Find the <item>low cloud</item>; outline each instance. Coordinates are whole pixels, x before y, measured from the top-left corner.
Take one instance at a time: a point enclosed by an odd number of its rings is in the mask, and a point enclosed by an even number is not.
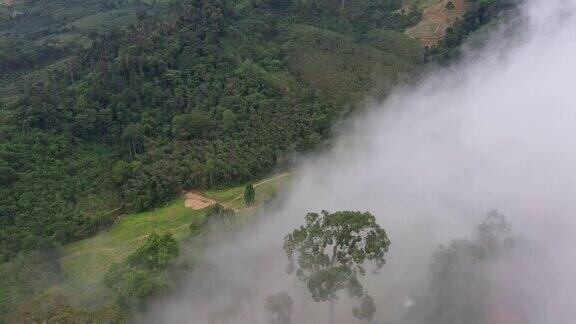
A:
[[[519,256],[514,261],[515,268],[497,265],[492,270],[494,276],[506,281],[516,297],[519,292],[525,297],[517,303],[526,303],[530,323],[570,323],[576,321],[576,309],[572,305],[576,297],[576,249],[576,120],[576,0],[534,1],[525,2],[513,33],[495,31],[486,46],[467,54],[453,67],[432,72],[415,85],[398,88],[386,101],[355,120],[341,134],[330,152],[307,160],[295,171],[293,184],[277,206],[264,211],[260,220],[241,231],[236,239],[212,246],[175,296],[158,301],[140,320],[165,323],[207,323],[209,314],[216,310],[230,309],[230,323],[265,323],[264,300],[269,294],[287,291],[294,301],[293,323],[316,323],[325,321],[328,306],[313,301],[302,283],[285,272],[286,260],[282,247],[284,235],[304,222],[304,215],[310,211],[360,210],[372,212],[389,234],[392,244],[384,270],[379,276],[367,278],[367,289],[373,295],[377,308],[374,323],[413,323],[404,317],[404,303],[411,295],[423,293],[428,285],[429,264],[435,249],[455,238],[470,237],[486,211],[495,208],[505,215],[533,252]],[[350,301],[342,297],[337,306],[338,323],[353,323]]]

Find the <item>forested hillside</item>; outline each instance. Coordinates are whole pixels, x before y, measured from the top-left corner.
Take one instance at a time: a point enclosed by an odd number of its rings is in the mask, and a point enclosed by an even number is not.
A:
[[[327,138],[331,124],[377,85],[384,91],[414,70],[423,59],[425,53],[418,43],[405,37],[399,32],[416,20],[418,15],[398,12],[400,1],[252,1],[232,2],[215,0],[144,3],[61,1],[16,2],[4,7],[3,26],[0,61],[3,104],[0,131],[1,221],[0,256],[6,261],[21,251],[49,248],[88,236],[109,225],[117,214],[147,209],[174,198],[184,189],[222,186],[247,180],[270,171],[291,153],[308,151]],[[386,46],[389,41],[399,46]]]
[[[367,96],[384,97],[392,86],[412,76],[428,61],[448,62],[465,36],[489,20],[488,10],[463,22],[447,33],[451,37],[429,52],[402,32],[420,20],[420,11],[403,11],[401,0],[290,0],[171,0],[167,1],[15,0],[0,5],[0,258],[0,279],[8,284],[0,288],[0,296],[9,296],[0,305],[4,311],[59,281],[60,266],[55,248],[90,236],[112,225],[119,215],[147,210],[169,201],[190,189],[221,188],[246,182],[270,173],[274,168],[288,166],[291,154],[307,152],[327,142],[335,122],[351,113]],[[477,8],[492,8],[494,1],[481,1]]]

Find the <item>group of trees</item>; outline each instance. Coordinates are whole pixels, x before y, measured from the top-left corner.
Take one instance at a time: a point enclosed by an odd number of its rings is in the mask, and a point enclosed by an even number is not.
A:
[[[205,238],[210,235],[212,235],[216,232],[224,233],[228,231],[230,226],[233,225],[236,219],[236,214],[234,210],[223,206],[219,204],[215,204],[206,208],[205,212],[197,217],[190,223],[189,228],[191,236],[194,238],[202,236]]]
[[[86,43],[62,47],[58,41],[35,41],[65,31],[64,26],[80,13],[57,16],[45,33],[17,34],[18,19],[9,23],[12,32],[0,49],[0,71],[16,71],[0,81],[8,84],[19,75],[52,61],[61,60],[50,69],[43,70],[0,105],[0,231],[0,262],[12,259],[21,251],[51,248],[88,236],[111,224],[117,215],[124,212],[145,210],[172,199],[184,189],[222,186],[248,181],[285,162],[291,152],[310,150],[328,138],[331,124],[349,110],[351,102],[363,97],[379,79],[386,88],[413,70],[422,60],[421,50],[399,32],[419,18],[402,12],[400,1],[348,0],[299,1],[250,0],[244,6],[221,0],[187,0],[162,3],[123,2],[112,7],[139,9],[124,29],[92,30]],[[432,51],[432,57],[442,58],[470,31],[489,20],[500,2],[480,1],[461,23],[448,33],[445,41]],[[25,22],[59,4],[38,2],[38,10],[26,13]],[[86,13],[96,13],[111,9],[96,2],[86,2]],[[36,54],[21,54],[33,47]]]
[[[460,54],[460,48],[466,37],[495,19],[502,16],[502,13],[515,8],[515,0],[472,0],[470,3],[470,10],[464,14],[463,19],[459,20],[452,26],[447,28],[445,37],[437,45],[430,49],[428,60],[442,64],[447,64],[457,58]],[[450,10],[454,9],[454,5],[451,1],[446,4],[446,9]]]
[[[379,67],[378,74],[389,83],[398,81],[401,75],[410,73],[421,60],[413,60],[412,49],[399,42],[408,52],[378,46],[386,41],[366,36],[374,30],[400,30],[416,21],[399,11],[401,4],[398,0],[299,1],[251,0],[245,6],[222,0],[150,2],[126,1],[104,5],[91,1],[84,3],[85,9],[67,15],[59,14],[60,3],[26,2],[26,16],[10,22],[10,33],[5,35],[8,42],[0,44],[0,71],[12,71],[10,76],[0,78],[0,87],[16,79],[26,85],[12,89],[8,100],[0,100],[0,218],[0,261],[12,260],[20,251],[53,248],[90,235],[110,225],[118,214],[148,209],[174,198],[184,189],[223,186],[249,181],[283,163],[292,152],[307,152],[328,138],[331,125],[365,92],[369,91],[373,75],[367,67]],[[370,53],[361,59],[363,65],[309,76],[304,73],[314,62],[294,56],[316,39],[322,39],[330,33],[342,35],[347,41],[335,43],[329,52],[340,62],[358,61],[345,58],[351,53]],[[71,19],[104,12],[113,8],[126,8],[126,23],[110,29],[93,29],[76,38],[54,37],[69,31]],[[343,79],[354,93],[335,100],[326,93],[322,81]],[[49,23],[43,33],[35,20],[41,17]],[[30,31],[18,30],[18,22],[30,24]],[[39,77],[18,79],[34,69]],[[313,51],[324,52],[323,48],[311,48],[306,57],[315,57]],[[298,30],[312,31],[303,38],[293,33]],[[355,73],[349,80],[337,74]],[[49,19],[44,12],[57,12]],[[400,24],[389,22],[410,19]],[[393,38],[404,37],[396,31]]]
[[[126,310],[141,310],[153,296],[158,296],[163,292],[167,291],[174,279],[166,273],[169,267],[174,265],[174,261],[180,254],[178,243],[170,233],[160,235],[156,233],[152,233],[148,237],[145,243],[121,262],[113,264],[105,275],[103,281],[106,286],[112,291],[116,304]]]
[[[242,25],[244,19],[236,16],[231,5],[222,1],[187,1],[166,6],[157,17],[144,16],[127,30],[96,35],[89,49],[79,51],[72,69],[56,70],[49,81],[38,82],[25,90],[14,103],[2,111],[0,158],[0,189],[0,260],[12,259],[18,251],[57,246],[87,236],[108,225],[117,213],[147,209],[173,198],[186,188],[215,187],[246,181],[271,169],[287,152],[312,148],[327,136],[328,125],[316,123],[312,115],[324,115],[329,108],[288,73],[285,66],[271,63],[281,55],[272,50],[267,57],[252,57],[233,48],[246,45],[242,38],[228,50],[221,45],[224,38],[234,39],[234,33],[248,34]],[[257,34],[250,41],[271,48]]]
[[[19,305],[30,300],[31,296],[41,293],[51,286],[62,283],[63,277],[57,254],[52,251],[33,251],[35,252],[22,253],[10,263],[0,263],[0,303],[0,314],[9,314]],[[4,316],[0,315],[0,323]]]
[[[440,246],[433,256],[430,268],[430,284],[426,293],[414,298],[408,309],[407,318],[422,323],[454,324],[467,323],[476,324],[489,323],[497,318],[522,318],[522,311],[506,308],[514,304],[500,296],[503,292],[509,297],[510,291],[502,292],[502,286],[508,283],[500,281],[502,276],[495,276],[494,270],[500,265],[510,261],[517,248],[517,241],[512,232],[512,226],[503,215],[492,209],[478,227],[472,240],[456,239],[446,246]],[[373,299],[365,290],[360,279],[366,272],[365,267],[369,262],[374,265],[373,274],[385,264],[384,256],[391,244],[385,232],[376,222],[374,216],[369,213],[343,211],[332,213],[324,211],[320,214],[310,212],[306,217],[306,224],[286,236],[284,248],[289,261],[289,273],[294,272],[306,285],[315,301],[328,302],[329,308],[328,324],[334,323],[334,304],[340,290],[346,290],[351,298],[361,298],[360,307],[353,307],[353,316],[371,321],[376,309]],[[271,323],[289,323],[293,301],[283,293],[270,296],[266,302],[267,309],[274,310]]]
[[[361,280],[369,271],[374,275],[385,265],[385,257],[391,243],[385,231],[377,222],[375,216],[367,212],[340,211],[332,213],[323,212],[306,214],[304,225],[287,234],[284,240],[284,250],[289,263],[288,274],[292,273],[304,283],[314,301],[328,303],[328,324],[334,324],[335,304],[344,290],[349,298],[358,300],[359,305],[352,308],[352,315],[361,320],[372,320],[377,307]],[[510,257],[516,246],[516,241],[512,234],[511,225],[503,215],[491,210],[477,230],[473,240],[456,239],[447,246],[440,246],[434,255],[430,268],[430,285],[427,294],[415,297],[407,316],[423,323],[457,324],[462,322],[484,324],[490,315],[489,300],[498,294],[493,291],[498,284],[492,280],[489,267]],[[103,278],[103,282],[113,295],[114,305],[109,304],[94,311],[87,311],[71,306],[64,296],[49,294],[43,295],[30,303],[14,316],[28,320],[61,319],[96,319],[124,321],[126,314],[143,309],[153,297],[158,297],[176,287],[181,278],[179,268],[191,266],[190,260],[177,261],[180,254],[179,244],[169,232],[161,235],[152,232],[143,245],[119,263],[113,264]],[[190,236],[204,241],[221,229],[229,229],[236,219],[234,211],[217,204],[206,209],[205,213],[190,225]],[[268,324],[290,324],[294,313],[294,301],[285,291],[270,295],[264,301],[266,320]],[[46,270],[40,267],[55,267],[54,263],[42,258],[43,264],[21,268],[22,271],[36,271],[39,275],[36,282],[29,282],[30,289],[42,289],[36,283],[49,283],[45,276],[53,274],[53,280],[59,281],[59,269]],[[209,319],[215,323],[232,321],[242,315],[241,305],[236,302],[210,314]],[[12,289],[13,284],[5,280],[2,289]]]
[[[294,311],[293,308],[293,301],[291,297],[285,292],[281,292],[276,294],[272,294],[267,297],[265,301],[265,307],[267,314],[267,324],[291,324],[291,317]]]
[[[9,94],[0,99],[0,272],[11,283],[21,279],[16,271],[23,263],[37,263],[34,251],[46,251],[51,256],[63,244],[87,237],[111,225],[119,214],[148,209],[174,198],[185,189],[215,187],[247,182],[283,163],[292,152],[308,152],[329,138],[331,125],[348,112],[353,102],[369,92],[375,73],[388,87],[413,71],[424,59],[422,47],[399,32],[419,19],[418,13],[403,13],[399,0],[331,0],[309,1],[250,0],[240,4],[227,0],[142,1],[82,1],[82,7],[62,9],[69,4],[59,1],[25,1],[26,13],[20,18],[0,22],[0,90],[4,95],[5,85],[15,84]],[[147,282],[151,291],[162,290],[162,284],[148,279],[158,271],[127,263],[116,267],[110,281],[111,289],[123,290],[121,282]],[[96,28],[81,32],[70,24],[91,14],[101,17],[110,9],[127,9],[127,24],[108,29]],[[244,197],[246,205],[254,203],[256,194],[247,186]],[[14,294],[14,302],[37,291],[29,289]],[[129,304],[136,303],[132,292],[119,298]],[[332,93],[325,90],[334,80],[342,80]],[[129,272],[139,274],[139,279],[128,276]],[[222,209],[214,215],[230,215]]]
[[[446,246],[440,246],[434,255],[430,268],[430,280],[428,292],[415,298],[415,302],[408,315],[423,323],[442,324],[451,324],[466,323],[475,324],[490,323],[491,307],[491,300],[498,296],[498,290],[504,283],[494,280],[493,268],[501,262],[506,262],[512,254],[516,248],[516,240],[513,235],[511,225],[504,216],[495,211],[490,211],[481,225],[479,225],[473,239],[455,239]],[[510,308],[507,312],[513,312]]]

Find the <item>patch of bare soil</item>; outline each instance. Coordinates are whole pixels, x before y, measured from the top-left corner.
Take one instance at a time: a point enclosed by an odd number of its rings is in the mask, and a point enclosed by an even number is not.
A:
[[[217,202],[209,198],[203,196],[196,192],[192,192],[187,192],[185,195],[185,207],[197,210],[205,208],[211,205],[216,203]]]
[[[445,35],[446,29],[451,26],[457,21],[462,18],[469,8],[468,0],[440,0],[429,7],[425,9],[422,15],[422,21],[415,26],[407,29],[405,34],[413,38],[420,40],[424,46],[431,47],[439,42]],[[452,2],[454,8],[450,9],[446,8],[447,2]]]

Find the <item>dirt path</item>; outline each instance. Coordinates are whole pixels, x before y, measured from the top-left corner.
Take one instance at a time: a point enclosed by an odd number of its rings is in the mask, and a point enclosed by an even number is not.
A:
[[[60,258],[60,260],[64,260],[70,258],[97,251],[112,251],[116,250],[120,248],[124,245],[134,242],[143,240],[149,237],[151,235],[149,234],[144,235],[125,241],[121,242],[113,247],[100,247],[76,252],[65,256]],[[168,229],[163,232],[170,232],[185,227],[189,226],[191,222],[175,227]]]
[[[255,188],[267,183],[273,181],[289,176],[290,174],[291,173],[287,172],[274,177],[263,181],[255,184],[254,187]],[[239,195],[230,202],[233,202],[242,198],[244,194],[240,194],[242,195]],[[244,209],[246,209],[245,207]]]
[[[214,200],[203,196],[197,192],[187,192],[185,195],[185,206],[195,210],[202,209],[218,202]],[[97,251],[113,251],[118,249],[127,244],[134,242],[143,240],[150,236],[150,234],[140,236],[120,243],[113,247],[100,247],[76,252],[60,258],[61,261],[70,258]],[[255,188],[272,181],[274,181],[290,175],[290,173],[288,172],[266,180],[265,180],[254,185]],[[177,230],[181,228],[189,226],[190,222],[189,223],[168,229],[165,232]],[[234,210],[237,212],[249,210],[256,208],[257,205]],[[232,202],[242,198],[243,194],[232,200]]]
[[[423,11],[422,20],[415,26],[408,28],[405,32],[405,34],[413,38],[420,40],[423,45],[429,47],[437,44],[440,40],[444,38],[446,29],[454,24],[458,20],[462,18],[469,8],[468,0],[439,0]],[[446,4],[450,1],[453,3],[455,8],[453,9],[446,9]]]
[[[185,194],[185,207],[197,210],[203,209],[213,204],[217,203],[216,201],[201,195],[200,193],[194,191],[190,191]]]

